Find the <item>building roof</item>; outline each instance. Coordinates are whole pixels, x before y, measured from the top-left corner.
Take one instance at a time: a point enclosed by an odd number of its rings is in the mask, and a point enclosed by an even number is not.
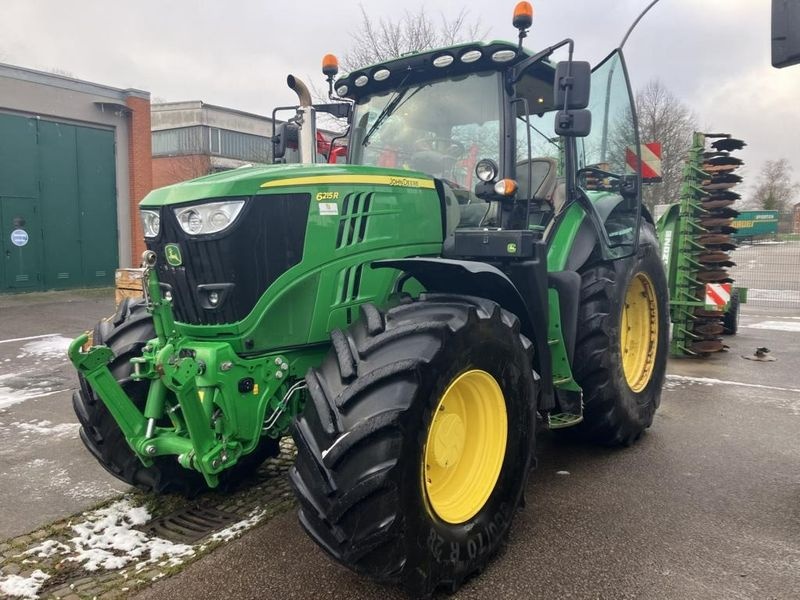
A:
[[[151,131],[158,131],[202,125],[261,136],[272,136],[272,120],[265,116],[230,108],[206,103],[199,100],[158,103],[151,105]]]
[[[133,88],[119,88],[87,81],[59,74],[46,72],[19,66],[4,63],[0,63],[0,77],[18,80],[101,96],[116,100],[122,100],[132,96],[147,99],[151,98],[149,92]]]

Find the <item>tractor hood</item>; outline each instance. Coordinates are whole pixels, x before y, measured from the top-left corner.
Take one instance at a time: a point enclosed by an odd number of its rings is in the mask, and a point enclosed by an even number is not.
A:
[[[291,164],[241,168],[203,177],[154,190],[139,203],[142,208],[172,205],[215,198],[251,196],[270,193],[286,187],[326,185],[372,185],[408,188],[434,188],[433,178],[421,172],[354,165],[307,165]]]

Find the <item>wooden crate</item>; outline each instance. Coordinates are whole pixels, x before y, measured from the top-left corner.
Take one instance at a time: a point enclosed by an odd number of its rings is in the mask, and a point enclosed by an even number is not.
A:
[[[121,268],[116,270],[115,277],[115,302],[117,306],[121,303],[124,298],[143,298],[142,279],[144,270],[140,268]]]

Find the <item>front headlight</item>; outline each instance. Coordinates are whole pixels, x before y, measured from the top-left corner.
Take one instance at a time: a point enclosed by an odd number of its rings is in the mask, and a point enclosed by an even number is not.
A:
[[[157,237],[160,231],[160,216],[158,210],[147,210],[143,209],[140,212],[144,235],[147,238],[153,238]]]
[[[181,228],[187,233],[193,235],[200,235],[216,233],[224,230],[234,222],[244,205],[244,200],[235,200],[209,203],[184,207],[175,208],[174,213]]]

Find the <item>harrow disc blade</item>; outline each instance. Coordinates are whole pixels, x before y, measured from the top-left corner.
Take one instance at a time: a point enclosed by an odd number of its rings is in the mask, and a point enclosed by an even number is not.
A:
[[[708,153],[713,155],[706,158],[703,166],[712,166],[727,165],[740,166],[745,163],[737,157],[732,156],[726,153]]]
[[[730,173],[718,173],[720,174],[715,174],[710,178],[710,183],[714,184],[719,183],[738,183],[742,181],[742,178],[738,175]]]
[[[729,279],[728,274],[725,270],[717,269],[713,269],[715,270],[699,271],[696,277],[698,281],[705,282],[724,282]]]
[[[738,150],[743,148],[746,144],[744,141],[738,139],[730,138],[725,138],[714,141],[711,145],[715,150],[720,151],[725,151]]]
[[[704,234],[697,237],[696,241],[699,243],[707,246],[727,244],[735,246],[732,242],[731,234]]]
[[[741,195],[739,193],[728,190],[720,190],[712,193],[709,198],[711,200],[736,200],[741,198]]]
[[[724,330],[724,326],[720,323],[712,322],[707,322],[700,324],[694,326],[693,333],[697,334],[702,335],[714,336],[722,334]]]
[[[719,199],[715,199],[710,197],[701,201],[702,208],[709,211],[715,209],[724,208],[729,206],[733,204],[736,200]]]
[[[708,250],[720,251],[729,252],[736,249],[738,246],[734,243],[730,243],[710,244],[706,243],[705,246]]]
[[[720,251],[702,252],[698,257],[698,262],[705,264],[716,264],[721,263],[730,262],[730,257],[726,252]]]
[[[731,218],[720,218],[711,216],[713,217],[699,218],[700,225],[707,229],[717,227],[721,228],[726,227],[733,230],[731,233],[736,230],[730,226],[733,219]]]
[[[711,164],[707,163],[703,165],[702,170],[706,172],[711,174],[724,173],[730,172],[738,168],[738,165],[734,164]]]
[[[725,207],[710,210],[708,216],[719,218],[733,218],[738,217],[740,213],[736,209]]]
[[[722,311],[713,310],[709,310],[702,308],[696,308],[694,311],[694,315],[700,318],[709,319],[722,319],[723,315]]]
[[[724,349],[724,345],[721,339],[712,339],[710,340],[702,340],[696,341],[690,344],[690,350],[699,354],[711,353],[720,351]]]
[[[711,193],[720,190],[726,190],[736,185],[737,182],[730,181],[732,182],[710,182],[706,184],[702,185],[701,189],[705,192]]]

